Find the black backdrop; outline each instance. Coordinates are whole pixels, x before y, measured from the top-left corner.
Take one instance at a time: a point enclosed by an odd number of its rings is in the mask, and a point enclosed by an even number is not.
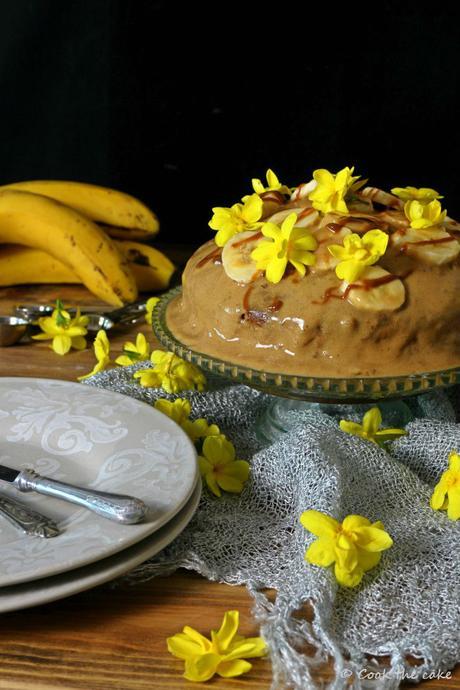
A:
[[[140,197],[156,210],[162,223],[162,242],[200,242],[209,237],[207,226],[212,205],[231,205],[250,189],[250,177],[261,177],[270,166],[290,185],[308,179],[316,166],[334,170],[353,163],[357,171],[379,186],[407,185],[434,186],[444,193],[449,214],[460,216],[460,201],[457,177],[459,154],[458,92],[459,86],[458,54],[460,9],[458,3],[391,2],[387,0],[337,9],[330,3],[287,3],[270,6],[256,3],[203,5],[147,0],[0,0],[2,19],[0,26],[0,181],[55,178],[83,180],[120,188]]]

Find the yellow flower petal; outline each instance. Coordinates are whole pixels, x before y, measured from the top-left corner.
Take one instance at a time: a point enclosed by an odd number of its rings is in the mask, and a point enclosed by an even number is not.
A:
[[[381,552],[361,551],[359,548],[358,553],[358,559],[359,565],[362,570],[366,572],[371,569],[375,567],[380,562],[381,558]]]
[[[449,463],[449,469],[455,472],[456,472],[460,473],[460,455],[455,451],[451,451],[449,455],[448,461]]]
[[[363,419],[362,423],[363,429],[366,433],[370,435],[374,435],[378,430],[381,424],[382,420],[382,416],[380,411],[378,407],[373,407],[365,413]]]
[[[460,517],[460,486],[458,486],[448,490],[448,498],[447,515],[449,519],[454,520],[458,520]]]
[[[219,655],[209,652],[198,657],[187,659],[185,663],[185,670],[184,677],[185,679],[197,682],[204,682],[212,678],[216,672],[221,660]]]
[[[385,550],[389,548],[393,545],[393,541],[390,536],[386,531],[370,526],[363,526],[355,528],[354,532],[358,535],[358,541],[357,543],[361,549],[372,552]]]
[[[176,657],[185,660],[190,657],[194,657],[202,653],[203,647],[189,636],[183,633],[177,633],[177,634],[167,639],[167,647],[169,652]]]
[[[218,647],[219,653],[223,653],[227,651],[237,632],[239,625],[239,612],[235,610],[230,610],[225,613],[222,623],[219,629],[215,634],[215,640]]]
[[[321,538],[316,540],[310,545],[305,554],[305,560],[314,565],[325,567],[330,566],[335,560],[335,556],[334,541],[325,538]]]
[[[72,341],[70,337],[66,335],[57,335],[53,337],[52,347],[53,351],[57,354],[61,355],[65,355],[71,349]]]
[[[218,497],[221,497],[221,492],[219,488],[218,484],[214,475],[212,472],[209,472],[205,474],[205,480],[208,487],[211,491],[212,493]]]
[[[339,584],[343,586],[350,587],[355,587],[360,584],[363,576],[364,572],[362,568],[358,567],[354,570],[350,571],[342,567],[337,563],[336,563],[334,568],[335,576]]]
[[[217,669],[217,674],[224,678],[228,678],[235,677],[241,675],[250,671],[252,667],[251,663],[241,659],[237,659],[230,661],[222,661],[219,665]]]
[[[302,526],[310,532],[319,537],[323,537],[331,539],[334,539],[340,527],[340,523],[332,517],[317,510],[308,510],[301,513],[300,520]]]

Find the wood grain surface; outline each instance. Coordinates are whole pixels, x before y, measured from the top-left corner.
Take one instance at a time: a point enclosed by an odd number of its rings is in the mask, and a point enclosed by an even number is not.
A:
[[[2,615],[0,619],[0,690],[171,690],[215,688],[221,690],[268,690],[271,683],[271,669],[268,659],[253,659],[253,670],[245,676],[233,679],[215,678],[206,684],[186,682],[182,677],[183,663],[167,653],[165,638],[180,631],[186,623],[208,635],[211,628],[218,627],[226,610],[239,609],[241,618],[240,632],[247,636],[258,635],[258,629],[251,615],[252,601],[243,587],[210,582],[193,573],[180,570],[173,575],[131,585],[118,580],[115,587],[110,583],[50,604]],[[65,379],[75,381],[78,376],[91,370],[94,362],[92,348],[61,357],[55,354],[45,342],[25,342],[14,346],[0,349],[0,376],[27,376]],[[0,314],[8,314],[16,303],[48,303],[59,297],[68,305],[99,306],[109,310],[81,286],[23,286],[14,288],[0,288]],[[113,355],[120,354],[125,340],[133,340],[139,329],[148,334],[153,345],[154,339],[147,324],[110,334]],[[427,680],[422,683],[423,689],[460,690],[460,667],[456,667],[449,680]],[[332,678],[332,663],[318,673],[318,680]]]

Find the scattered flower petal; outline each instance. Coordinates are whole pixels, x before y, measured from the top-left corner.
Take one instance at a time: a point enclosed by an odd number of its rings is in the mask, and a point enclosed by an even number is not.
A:
[[[458,520],[460,517],[460,455],[455,451],[451,451],[449,455],[449,464],[448,469],[444,471],[435,487],[430,500],[430,506],[435,510],[446,510],[448,518],[452,520]]]
[[[92,371],[85,375],[78,377],[79,381],[86,379],[95,374],[105,370],[110,364],[110,344],[106,334],[105,330],[99,330],[93,342],[94,351],[97,361]]]
[[[361,424],[345,420],[341,420],[339,424],[341,430],[352,435],[355,435],[383,447],[386,442],[397,439],[407,433],[404,429],[394,428],[380,429],[382,418],[381,413],[378,407],[373,407],[365,413]]]
[[[82,316],[78,307],[75,318],[71,318],[69,312],[64,309],[61,300],[56,300],[56,307],[51,316],[39,318],[37,323],[43,332],[31,337],[36,340],[48,340],[52,339],[51,347],[56,354],[63,355],[67,354],[71,348],[81,350],[86,348],[86,340],[84,337],[87,333],[86,327],[89,320],[88,316]]]

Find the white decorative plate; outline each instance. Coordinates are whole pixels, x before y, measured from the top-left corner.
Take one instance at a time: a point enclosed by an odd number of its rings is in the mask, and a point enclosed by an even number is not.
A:
[[[66,482],[105,491],[136,496],[148,504],[149,512],[145,521],[136,525],[120,525],[77,506],[51,497],[19,492],[6,482],[0,481],[0,493],[14,497],[56,520],[63,533],[51,540],[25,536],[0,517],[0,587],[49,576],[88,564],[122,550],[152,534],[173,517],[189,499],[197,483],[198,473],[195,448],[185,433],[170,419],[147,404],[117,393],[76,383],[48,379],[14,378],[0,378],[0,463],[18,469],[31,467],[43,475]]]
[[[109,581],[127,572],[139,564],[152,557],[162,550],[180,534],[192,518],[198,506],[201,492],[201,482],[198,482],[190,499],[174,518],[156,532],[138,543],[117,554],[89,565],[61,574],[35,581],[8,587],[0,588],[0,613],[27,608],[57,600],[83,591]]]

